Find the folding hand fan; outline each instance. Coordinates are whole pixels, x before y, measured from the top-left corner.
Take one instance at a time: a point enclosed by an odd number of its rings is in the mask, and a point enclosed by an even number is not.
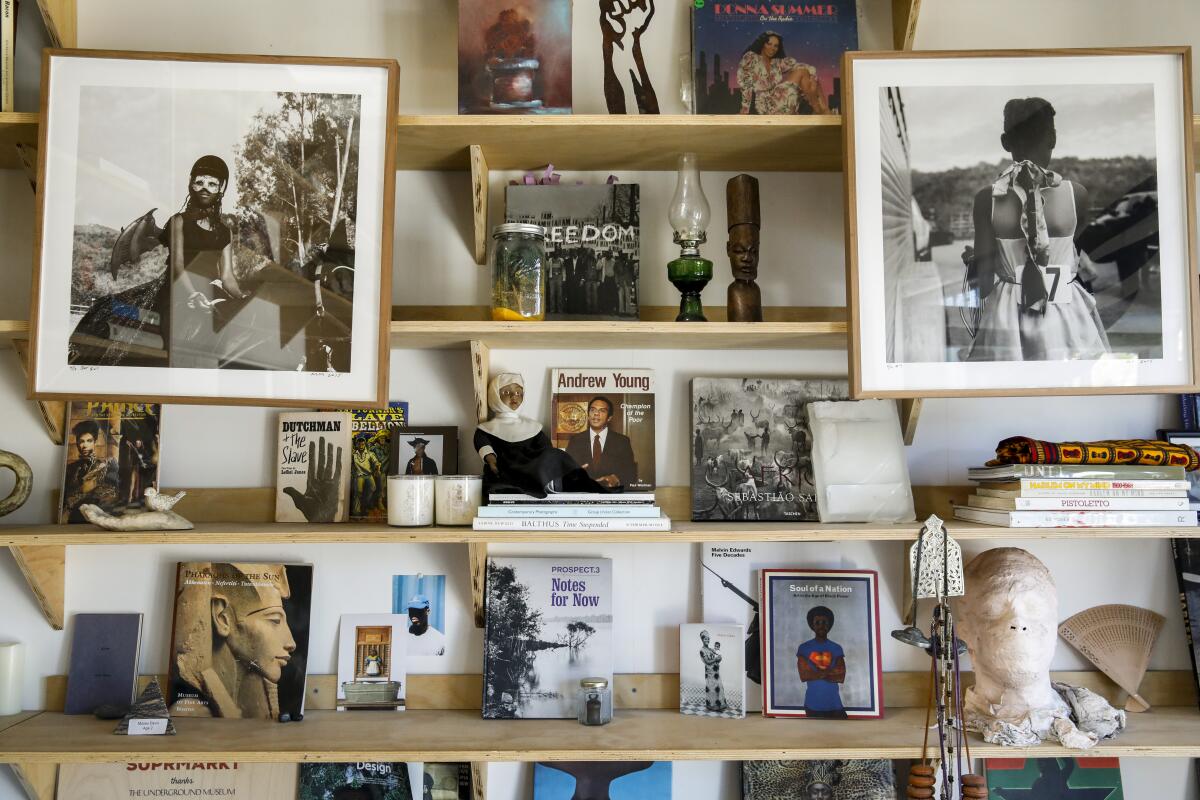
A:
[[[1061,622],[1058,634],[1130,695],[1126,705],[1126,711],[1137,712],[1148,710],[1151,706],[1137,693],[1148,665],[1150,654],[1164,622],[1164,617],[1150,610],[1128,605],[1108,604],[1087,609]]]

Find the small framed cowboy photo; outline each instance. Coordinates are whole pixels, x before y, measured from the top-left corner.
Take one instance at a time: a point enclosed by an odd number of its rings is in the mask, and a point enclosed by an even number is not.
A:
[[[851,388],[855,397],[1187,392],[1197,385],[1197,308],[1192,111],[1189,48],[1163,47],[1134,49],[897,53],[847,52],[843,69],[847,253]]]
[[[38,180],[39,209],[31,316],[30,395],[42,399],[152,399],[159,402],[248,404],[316,407],[379,406],[386,403],[398,66],[394,61],[47,49],[44,56]]]

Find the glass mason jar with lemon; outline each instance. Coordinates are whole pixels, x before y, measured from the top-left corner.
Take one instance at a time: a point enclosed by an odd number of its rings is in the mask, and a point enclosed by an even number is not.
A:
[[[492,319],[502,321],[539,321],[545,319],[546,277],[546,257],[544,245],[545,231],[540,225],[521,223],[505,223],[495,227],[493,233],[494,245],[491,264],[492,292]]]

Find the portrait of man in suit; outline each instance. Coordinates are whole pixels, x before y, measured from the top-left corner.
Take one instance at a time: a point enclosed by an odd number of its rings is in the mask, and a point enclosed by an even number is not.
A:
[[[589,401],[587,415],[588,429],[572,436],[565,450],[596,481],[609,488],[616,488],[629,485],[637,480],[636,467],[632,445],[628,437],[610,429],[609,424],[615,409],[611,400],[603,396],[595,396]]]

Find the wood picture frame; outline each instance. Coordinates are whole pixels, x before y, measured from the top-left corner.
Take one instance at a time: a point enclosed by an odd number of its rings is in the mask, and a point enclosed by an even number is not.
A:
[[[843,145],[846,204],[846,269],[851,394],[856,398],[1174,393],[1194,390],[1200,380],[1200,296],[1196,279],[1195,202],[1190,47],[847,53],[844,57]],[[986,180],[997,191],[1007,164],[1034,163],[1004,154],[1005,108],[1013,101],[1014,138],[1035,112],[1051,120],[1049,146],[1066,164],[1058,178],[1072,189],[1062,200],[1039,190],[1048,236],[985,236],[982,248],[974,232],[1011,222],[1011,208],[988,212],[979,175],[999,161]],[[1023,294],[1020,259],[1009,257],[1028,241],[1027,259],[1047,283],[1038,302],[1036,288]],[[1049,278],[1070,271],[1065,298],[1076,303],[1071,316],[1051,299],[1057,288]],[[1142,114],[1139,122],[1109,137],[1100,125],[1126,119],[1125,112]],[[1067,266],[1041,262],[1066,251]],[[1097,184],[1080,191],[1079,172]],[[1089,213],[1081,216],[1074,205],[1083,196]],[[1076,230],[1063,207],[1069,197]],[[1017,222],[1025,209],[1017,198]]]
[[[29,382],[30,398],[307,407],[384,407],[387,402],[399,65],[394,60],[49,49],[43,55]]]

